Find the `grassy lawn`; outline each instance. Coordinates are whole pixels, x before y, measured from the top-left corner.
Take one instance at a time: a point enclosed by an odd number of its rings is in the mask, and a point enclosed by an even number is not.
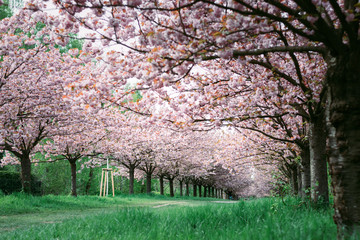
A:
[[[332,210],[322,208],[316,209],[299,204],[299,200],[288,198],[284,202],[277,198],[269,198],[240,201],[235,203],[217,202],[213,199],[185,198],[168,198],[160,196],[120,196],[113,198],[101,198],[94,196],[80,196],[76,198],[68,196],[51,196],[35,197],[18,194],[17,195],[5,196],[0,197],[0,239],[120,239],[275,239],[336,239],[336,228],[332,220]]]

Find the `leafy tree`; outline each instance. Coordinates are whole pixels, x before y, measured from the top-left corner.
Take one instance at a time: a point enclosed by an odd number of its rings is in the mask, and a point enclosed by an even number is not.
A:
[[[11,9],[9,5],[9,1],[7,0],[6,0],[2,2],[0,0],[0,20],[4,19],[5,18],[11,17],[12,15],[13,14]]]

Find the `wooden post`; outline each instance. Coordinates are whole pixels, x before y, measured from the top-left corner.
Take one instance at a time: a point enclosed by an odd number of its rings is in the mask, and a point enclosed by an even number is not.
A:
[[[103,183],[103,179],[104,171],[102,171],[101,178],[100,191],[100,198],[102,195],[102,191]]]
[[[107,196],[108,192],[107,193],[108,185],[108,174],[109,170],[111,172],[111,176],[112,190],[113,196],[115,196],[114,179],[113,170],[112,168],[103,168],[102,171],[101,179],[100,190],[100,196]]]
[[[103,196],[106,196],[107,180],[107,172],[106,170],[105,172],[103,168],[104,176],[104,183],[103,192]]]
[[[113,198],[115,196],[114,193],[114,178],[113,171],[111,171],[111,176],[112,184],[112,188]]]

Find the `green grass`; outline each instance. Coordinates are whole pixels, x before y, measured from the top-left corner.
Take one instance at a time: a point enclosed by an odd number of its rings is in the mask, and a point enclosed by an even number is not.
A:
[[[285,205],[279,198],[269,198],[240,201],[233,204],[211,202],[215,199],[207,199],[207,201],[196,200],[192,198],[177,198],[173,199],[155,196],[136,196],[132,197],[126,196],[110,198],[87,197],[83,196],[76,198],[61,196],[28,197],[30,196],[21,196],[14,196],[14,201],[19,197],[20,202],[29,198],[29,205],[33,207],[44,204],[38,207],[38,212],[18,215],[2,214],[1,218],[9,218],[22,219],[24,225],[6,229],[0,227],[0,239],[132,239],[252,239],[336,239],[336,227],[332,221],[332,210],[328,208],[312,208],[299,204],[298,200],[291,198],[285,199]],[[44,215],[53,216],[48,220],[40,222],[29,224],[26,215]],[[5,200],[0,197],[0,204]],[[17,209],[20,213],[21,206]],[[21,205],[25,207],[25,203]]]
[[[107,197],[107,198],[95,196],[80,196],[76,197],[66,196],[56,196],[52,195],[40,196],[33,196],[20,193],[17,193],[12,195],[6,196],[0,196],[0,215],[10,215],[28,213],[34,213],[51,211],[66,210],[79,210],[93,208],[99,208],[119,206],[137,205],[141,205],[143,203],[148,203],[150,199],[161,199],[161,197],[132,196],[130,197],[127,195],[113,198]]]

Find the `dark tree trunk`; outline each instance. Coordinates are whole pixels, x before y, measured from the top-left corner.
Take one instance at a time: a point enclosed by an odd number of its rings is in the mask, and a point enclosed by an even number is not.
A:
[[[71,195],[76,197],[77,196],[77,192],[76,175],[76,159],[75,161],[71,160],[69,160],[69,161],[71,168]]]
[[[151,183],[152,173],[146,173],[146,193],[149,194],[151,193]]]
[[[31,163],[30,158],[28,154],[23,154],[21,157],[21,177],[22,191],[26,193],[31,193]]]
[[[179,185],[180,189],[180,196],[183,196],[183,182],[181,179],[179,182],[180,187]]]
[[[86,185],[85,190],[86,195],[88,195],[90,190],[91,185],[93,178],[94,167],[93,169],[91,166],[89,173],[89,177]]]
[[[199,186],[199,195],[198,193],[199,197],[202,197],[202,187],[199,183],[198,188]]]
[[[120,192],[122,192],[123,188],[123,180],[122,176],[119,176],[120,181],[119,188]]]
[[[174,183],[173,185],[174,179],[172,178],[167,179],[169,180],[170,195],[170,197],[174,197]]]
[[[193,196],[196,197],[197,195],[197,186],[194,182],[193,184]]]
[[[164,177],[163,176],[159,176],[160,191],[160,194],[163,195],[164,195]]]
[[[132,166],[129,170],[129,194],[134,194],[134,176],[135,168],[132,168]]]
[[[328,61],[328,70],[327,74],[329,99],[328,124],[329,142],[328,140],[330,174],[332,178],[332,185],[334,196],[334,205],[335,211],[334,220],[337,225],[339,239],[354,236],[355,239],[360,237],[360,143],[360,60],[360,44],[358,39],[357,44],[353,45],[351,49],[340,49],[336,58],[333,58]]]
[[[297,167],[297,176],[298,180],[297,178],[298,188],[298,196],[301,197],[302,197],[302,186],[301,171],[301,167],[299,164]]]
[[[307,144],[302,150],[301,148],[301,175],[302,189],[301,194],[302,198],[305,198],[310,195],[310,188],[311,184],[310,177],[310,152]]]
[[[212,196],[214,199],[215,197],[215,188],[213,187],[211,188]]]
[[[188,196],[189,196],[189,191],[190,193],[189,188],[189,182],[185,182],[185,195]]]
[[[207,196],[207,186],[204,186],[204,198],[208,197]]]
[[[311,187],[311,197],[314,202],[318,202],[318,200],[323,200],[326,204],[329,201],[327,168],[326,159],[326,132],[325,117],[323,112],[317,116],[313,118],[309,128],[310,157],[310,165]]]
[[[292,192],[295,196],[298,195],[298,174],[297,176],[298,172],[298,168],[297,164],[293,164],[295,165],[292,165],[290,171],[291,169],[291,182]]]

